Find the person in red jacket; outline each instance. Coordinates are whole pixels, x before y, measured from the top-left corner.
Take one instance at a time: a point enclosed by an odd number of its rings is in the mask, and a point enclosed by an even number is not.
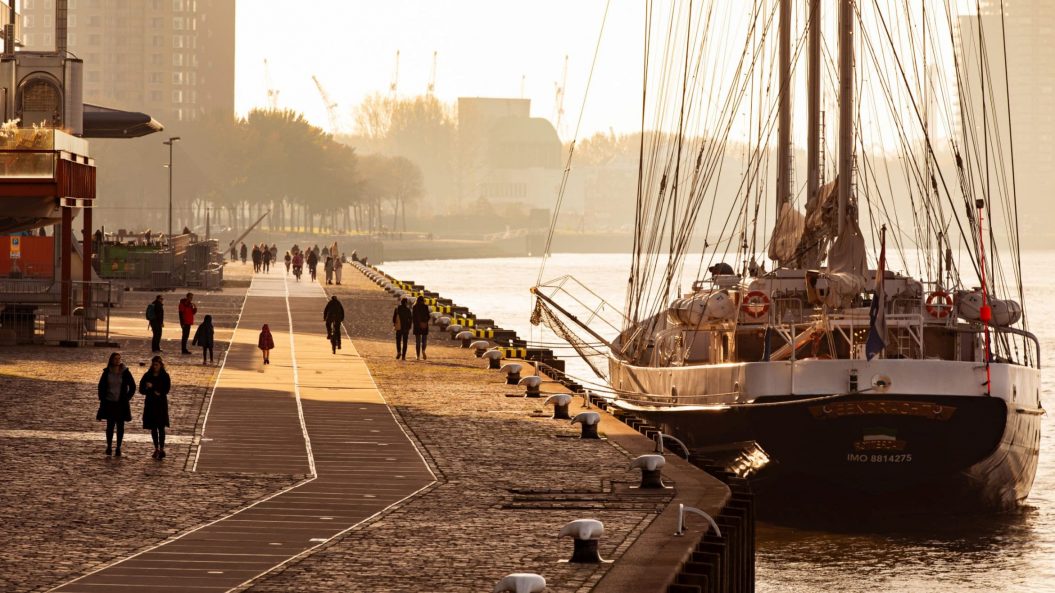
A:
[[[193,301],[193,294],[188,292],[185,297],[179,301],[178,308],[178,316],[182,331],[181,344],[181,354],[191,354],[188,348],[187,342],[190,336],[190,329],[194,322],[194,318],[197,308]]]

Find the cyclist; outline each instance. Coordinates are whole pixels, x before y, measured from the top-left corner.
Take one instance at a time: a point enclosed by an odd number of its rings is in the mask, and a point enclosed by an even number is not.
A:
[[[341,348],[341,329],[345,314],[344,309],[337,296],[332,296],[324,309],[323,316],[326,324],[327,336],[331,343],[332,350],[334,354]]]

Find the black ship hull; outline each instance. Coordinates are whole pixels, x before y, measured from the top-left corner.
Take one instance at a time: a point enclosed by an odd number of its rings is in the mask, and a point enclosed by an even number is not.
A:
[[[1010,509],[1023,502],[1030,490],[1038,464],[1041,410],[1009,406],[1002,398],[985,396],[963,396],[855,394],[829,399],[812,398],[801,402],[761,397],[757,404],[721,409],[666,410],[637,408],[632,412],[685,442],[689,448],[702,457],[743,442],[753,442],[764,451],[767,461],[759,468],[749,468],[748,474],[761,494],[776,493],[775,499],[790,503],[797,500],[821,501],[828,499],[880,502],[889,507]]]

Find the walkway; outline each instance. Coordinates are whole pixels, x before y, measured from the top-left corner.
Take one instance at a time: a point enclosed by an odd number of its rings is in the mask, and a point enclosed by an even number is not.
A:
[[[349,530],[433,483],[436,479],[381,397],[365,363],[347,338],[337,355],[331,354],[321,318],[326,296],[319,284],[293,281],[277,273],[255,276],[211,400],[195,471],[293,474],[306,476],[299,484],[226,517],[54,589],[65,593],[112,591],[154,593],[181,591],[227,591],[245,584]],[[270,326],[276,345],[269,365],[263,366],[255,343],[263,323]]]

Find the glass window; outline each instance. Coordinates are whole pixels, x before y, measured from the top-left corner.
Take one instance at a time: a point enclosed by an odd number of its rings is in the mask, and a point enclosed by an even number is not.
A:
[[[76,27],[77,21],[77,16],[68,14],[67,17],[67,27],[72,28]]]
[[[153,47],[158,48],[162,47],[163,45],[163,37],[159,36],[153,36],[152,39],[152,43]]]
[[[172,39],[174,44],[172,44],[173,48],[179,49],[184,47],[184,36],[180,35],[174,35]]]
[[[35,17],[32,15],[23,15],[23,25],[26,29],[30,29],[34,28],[35,24]],[[26,43],[29,44],[28,40]]]
[[[151,27],[156,30],[160,30],[164,28],[164,22],[163,18],[156,17],[151,19]]]
[[[183,30],[184,26],[184,18],[180,17],[173,17],[172,24],[172,29],[178,31]]]
[[[172,84],[177,85],[182,85],[184,81],[184,76],[182,71],[177,71],[172,73]]]
[[[182,103],[183,99],[183,92],[180,90],[173,90],[172,93],[172,103]]]
[[[95,27],[101,26],[101,17],[97,15],[92,15],[88,17],[88,26]]]
[[[37,0],[23,0],[22,5],[22,9],[25,10],[31,10],[34,8],[35,2]]]
[[[152,65],[155,65],[159,66],[163,65],[163,58],[162,54],[152,54],[151,61]]]
[[[161,72],[151,72],[149,75],[149,81],[152,83],[156,83],[158,84],[163,83],[163,76]]]
[[[163,96],[161,91],[150,91],[150,99],[152,102],[159,103],[162,101]]]
[[[184,57],[182,53],[174,53],[172,56],[172,66],[180,67],[184,65]]]
[[[88,37],[88,44],[93,46],[97,46],[101,44],[101,36],[97,34],[90,34]]]

